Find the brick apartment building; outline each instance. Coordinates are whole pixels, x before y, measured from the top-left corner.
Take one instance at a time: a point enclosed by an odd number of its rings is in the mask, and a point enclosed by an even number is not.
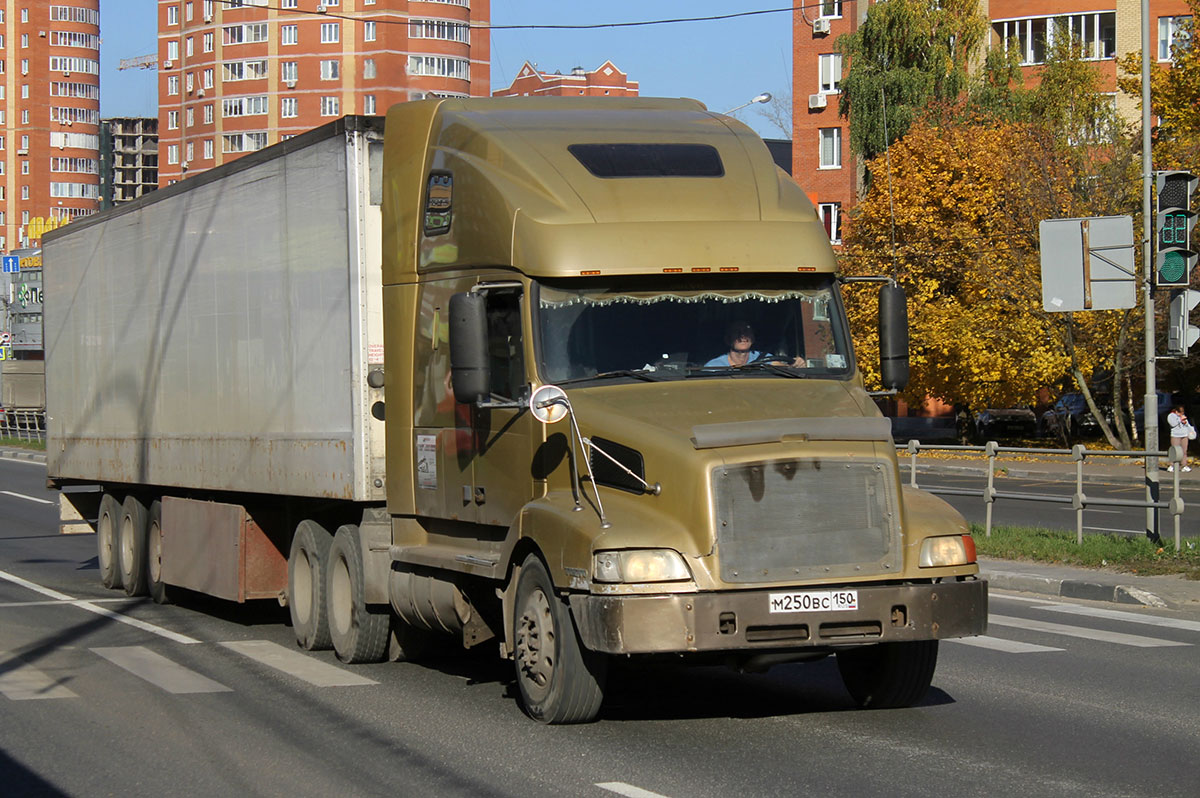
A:
[[[639,82],[628,80],[627,74],[618,69],[611,61],[606,61],[594,70],[589,71],[579,66],[573,68],[569,74],[540,72],[535,65],[525,62],[510,86],[493,92],[493,96],[603,96],[626,97],[639,96]]]
[[[857,30],[870,5],[842,0],[820,0],[819,4],[797,7],[793,19],[793,177],[808,191],[835,243],[841,241],[846,212],[853,206],[861,189],[858,166],[848,147],[848,121],[838,116],[838,85],[845,66],[835,44],[837,37]],[[1050,0],[1050,6],[1036,0],[980,0],[980,8],[991,22],[990,42],[993,47],[1014,41],[1020,49],[1026,72],[1031,74],[1044,60],[1048,43],[1055,32],[1054,20],[1064,19],[1074,35],[1081,39],[1102,75],[1106,90],[1113,92],[1117,110],[1129,120],[1138,115],[1137,101],[1117,93],[1115,57],[1141,49],[1140,0]],[[1155,60],[1162,63],[1170,61],[1170,46],[1178,32],[1179,20],[1190,12],[1184,0],[1150,0],[1151,34]]]
[[[487,96],[490,90],[489,0],[170,0],[158,0],[159,116],[159,185],[166,185],[348,114],[383,114],[391,104],[431,96]]]
[[[23,0],[19,2],[0,1],[0,220],[0,251],[9,251],[28,245],[40,220],[56,221],[95,213],[99,204],[99,0]]]

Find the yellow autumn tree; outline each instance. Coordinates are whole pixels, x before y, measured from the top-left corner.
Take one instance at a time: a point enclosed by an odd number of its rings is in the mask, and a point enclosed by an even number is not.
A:
[[[855,210],[844,252],[846,274],[893,274],[907,290],[910,306],[912,378],[906,396],[915,403],[928,396],[974,409],[1032,404],[1038,388],[1078,381],[1086,391],[1090,376],[1113,359],[1113,345],[1128,320],[1125,313],[1051,314],[1042,311],[1038,227],[1041,219],[1091,215],[1076,164],[1060,157],[1053,137],[1034,125],[1013,122],[973,121],[938,126],[919,125],[868,166],[876,177],[871,190]],[[877,346],[872,326],[876,310],[870,291],[849,291],[847,304],[869,375]]]

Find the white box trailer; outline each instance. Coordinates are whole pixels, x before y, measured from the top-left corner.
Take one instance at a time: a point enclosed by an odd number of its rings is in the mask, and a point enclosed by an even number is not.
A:
[[[50,480],[375,501],[384,500],[384,423],[371,410],[382,397],[383,335],[381,287],[380,214],[383,119],[347,116],[341,120],[48,234],[45,241],[48,467]]]

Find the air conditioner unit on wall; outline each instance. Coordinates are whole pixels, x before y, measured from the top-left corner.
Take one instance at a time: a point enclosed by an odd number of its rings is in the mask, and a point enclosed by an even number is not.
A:
[[[814,35],[826,35],[830,33],[831,25],[829,18],[817,18],[813,23],[813,31]]]
[[[809,95],[808,104],[809,109],[822,109],[827,107],[827,94],[818,93],[816,94]]]
[[[173,61],[169,60],[165,60],[163,64],[163,68],[167,69],[171,69],[173,66]]]
[[[295,88],[297,84],[297,80],[286,80],[284,82],[286,87],[290,89]]]

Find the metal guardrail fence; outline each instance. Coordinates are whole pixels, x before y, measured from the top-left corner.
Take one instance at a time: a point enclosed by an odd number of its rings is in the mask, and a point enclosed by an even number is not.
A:
[[[12,438],[23,441],[45,441],[46,434],[45,415],[45,410],[0,409],[0,438]]]
[[[987,457],[987,483],[984,489],[954,488],[925,488],[928,492],[947,495],[978,496],[984,499],[986,506],[985,535],[990,537],[992,525],[993,505],[999,499],[1071,504],[1076,513],[1077,544],[1083,544],[1083,513],[1088,505],[1164,509],[1169,511],[1173,518],[1175,550],[1181,547],[1181,520],[1185,505],[1180,493],[1180,467],[1173,468],[1173,497],[1167,501],[1154,501],[1107,498],[1090,498],[1083,492],[1083,466],[1087,457],[1104,457],[1145,458],[1148,453],[1140,450],[1124,451],[1088,450],[1084,445],[1076,445],[1071,449],[1026,448],[1001,446],[996,441],[988,441],[984,446],[956,445],[922,445],[918,440],[911,440],[905,445],[897,445],[898,453],[907,452],[910,456],[909,485],[917,489],[917,456],[922,451],[948,451],[981,453]],[[1075,492],[1070,496],[1003,491],[995,489],[996,460],[1003,454],[1024,455],[1033,454],[1069,457],[1075,462]],[[1183,462],[1183,451],[1178,447],[1172,446],[1165,452],[1152,452],[1148,454],[1177,465]]]

